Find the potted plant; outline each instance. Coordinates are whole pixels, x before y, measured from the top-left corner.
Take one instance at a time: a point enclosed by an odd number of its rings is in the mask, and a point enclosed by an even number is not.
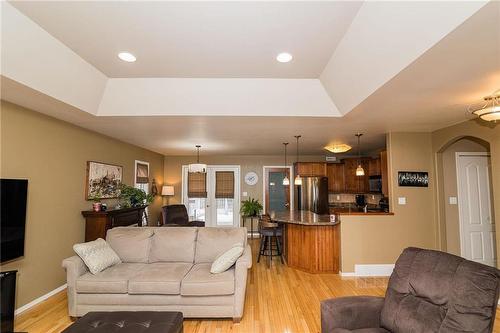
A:
[[[126,208],[134,207],[138,207],[148,205],[153,202],[155,196],[148,194],[144,191],[140,189],[128,185],[122,184],[120,186],[120,193],[119,198],[121,207]]]
[[[249,199],[242,201],[242,203],[240,211],[242,215],[247,217],[259,215],[262,210],[263,210],[263,206],[259,203],[258,199],[250,198]]]
[[[93,206],[93,211],[97,212],[101,211],[101,205],[102,207],[101,199],[101,195],[98,193],[96,193],[89,197],[89,199],[93,201],[93,203],[92,208]]]

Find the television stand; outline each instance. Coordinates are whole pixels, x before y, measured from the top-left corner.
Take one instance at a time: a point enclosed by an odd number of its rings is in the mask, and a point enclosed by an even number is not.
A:
[[[1,292],[0,299],[0,317],[1,327],[0,332],[13,333],[14,329],[15,296],[16,292],[16,279],[17,269],[12,271],[0,272],[0,285],[1,283],[0,292]]]

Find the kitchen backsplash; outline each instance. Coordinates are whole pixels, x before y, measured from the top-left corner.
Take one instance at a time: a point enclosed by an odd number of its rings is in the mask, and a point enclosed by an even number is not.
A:
[[[355,194],[329,194],[329,203],[355,203]],[[366,202],[370,204],[374,204],[378,205],[379,202],[383,195],[379,194],[365,194],[366,200]]]

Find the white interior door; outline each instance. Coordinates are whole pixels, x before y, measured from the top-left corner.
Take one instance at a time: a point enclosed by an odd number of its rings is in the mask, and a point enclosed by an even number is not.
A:
[[[456,157],[457,161],[457,176],[461,246],[461,253],[464,258],[492,266],[496,267],[496,245],[495,224],[493,214],[491,198],[490,173],[490,158],[488,154],[484,153],[457,153]]]
[[[209,166],[207,168],[207,198],[188,198],[187,192],[188,167],[183,165],[183,171],[182,192],[183,202],[187,207],[190,220],[197,220],[204,221],[206,227],[238,227],[240,224],[240,166]],[[234,172],[234,198],[215,198],[216,176],[216,171],[229,171]]]

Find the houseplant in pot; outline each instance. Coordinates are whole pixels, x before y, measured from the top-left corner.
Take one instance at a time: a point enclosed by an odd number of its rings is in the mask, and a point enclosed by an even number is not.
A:
[[[249,199],[242,201],[242,203],[240,211],[241,214],[246,217],[255,216],[259,215],[263,209],[263,207],[258,200],[259,199],[249,198]]]
[[[153,202],[155,196],[148,194],[143,190],[124,184],[120,184],[120,193],[119,198],[121,207],[125,208],[138,207],[148,205]]]
[[[93,210],[93,211],[97,212],[101,211],[101,195],[98,193],[96,193],[89,197],[90,198],[88,199],[93,201],[93,206],[92,204]]]

